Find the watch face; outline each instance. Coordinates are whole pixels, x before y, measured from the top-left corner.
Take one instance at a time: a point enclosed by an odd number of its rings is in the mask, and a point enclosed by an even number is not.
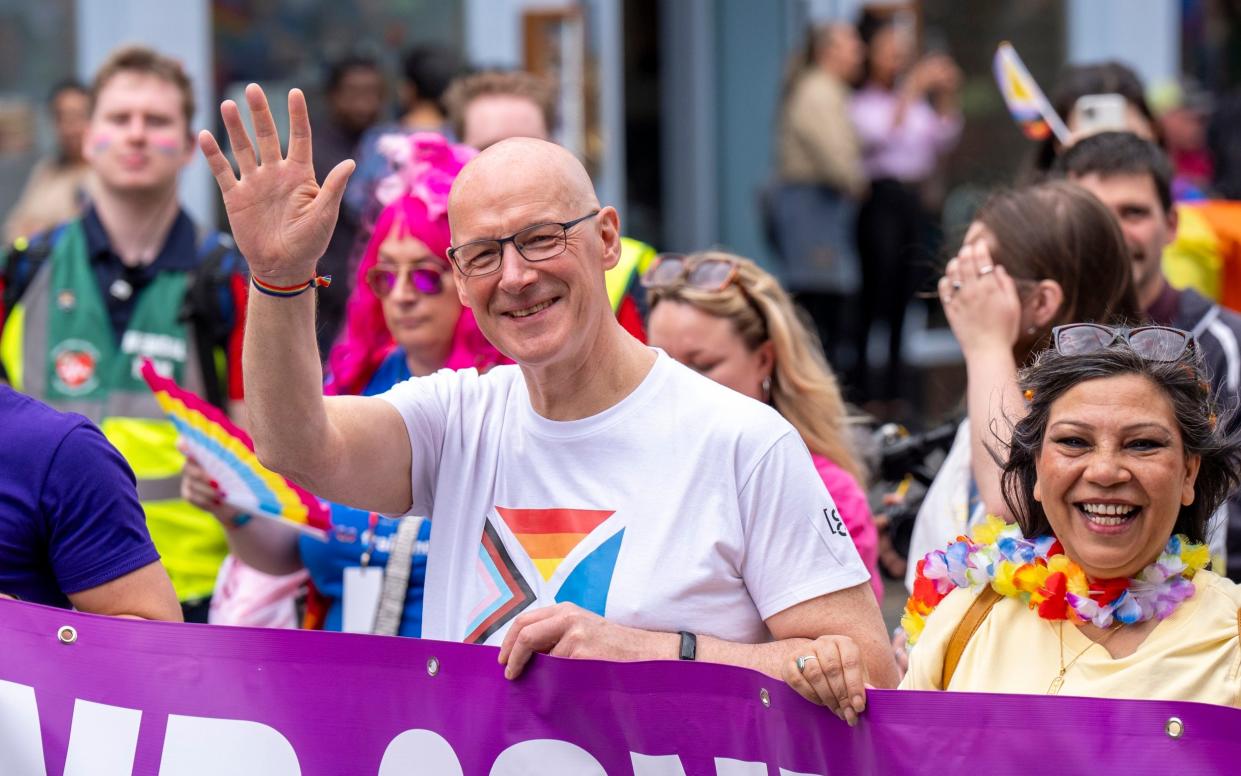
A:
[[[696,635],[685,631],[680,632],[681,641],[679,658],[682,660],[692,660],[696,659]]]

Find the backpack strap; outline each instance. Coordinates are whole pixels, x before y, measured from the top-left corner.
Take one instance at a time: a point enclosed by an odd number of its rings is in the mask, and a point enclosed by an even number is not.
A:
[[[973,601],[953,632],[945,651],[942,678],[940,686],[941,690],[947,690],[966,646],[978,628],[998,601],[1003,597],[988,585]]]
[[[215,357],[216,346],[226,341],[233,324],[232,310],[226,301],[231,298],[230,281],[233,269],[229,260],[234,250],[231,238],[196,226],[196,244],[199,257],[196,268],[191,274],[182,315],[190,324],[195,343],[207,401],[220,409],[227,410],[226,380],[219,374]]]

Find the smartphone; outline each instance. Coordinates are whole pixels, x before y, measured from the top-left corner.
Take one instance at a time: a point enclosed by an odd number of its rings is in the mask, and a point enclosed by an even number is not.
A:
[[[1074,133],[1083,135],[1109,131],[1126,131],[1128,127],[1126,117],[1126,99],[1119,93],[1084,95],[1075,102],[1071,116],[1070,125]]]

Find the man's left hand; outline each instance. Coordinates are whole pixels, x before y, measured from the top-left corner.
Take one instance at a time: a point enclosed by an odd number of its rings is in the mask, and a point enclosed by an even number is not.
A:
[[[614,624],[595,614],[570,603],[562,603],[520,615],[512,624],[501,646],[499,662],[505,666],[505,678],[516,680],[534,653],[544,653],[559,657],[621,661],[654,659],[664,650],[668,659],[676,659],[675,634],[656,633]]]

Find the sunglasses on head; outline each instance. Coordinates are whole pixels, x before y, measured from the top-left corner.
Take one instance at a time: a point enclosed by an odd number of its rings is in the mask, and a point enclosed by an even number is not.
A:
[[[1057,352],[1063,355],[1083,355],[1108,348],[1118,340],[1125,341],[1138,356],[1151,361],[1166,362],[1177,361],[1185,351],[1194,348],[1194,336],[1189,332],[1165,326],[1113,327],[1090,323],[1079,323],[1054,327],[1052,331],[1054,347]]]
[[[652,289],[672,288],[681,285],[709,292],[721,291],[736,280],[739,271],[737,262],[730,259],[717,257],[693,258],[678,254],[659,254],[641,278],[641,282],[644,287]]]
[[[393,292],[402,273],[414,289],[421,295],[439,295],[443,290],[443,270],[424,265],[417,265],[401,268],[393,265],[379,264],[367,271],[366,282],[376,296],[383,300]]]

